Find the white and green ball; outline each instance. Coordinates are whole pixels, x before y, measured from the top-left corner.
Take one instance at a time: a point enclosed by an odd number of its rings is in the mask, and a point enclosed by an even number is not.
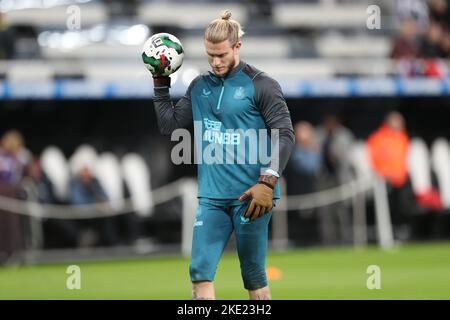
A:
[[[168,33],[160,33],[153,35],[144,43],[142,51],[142,58],[146,67],[153,75],[168,76],[178,70],[182,66],[184,55],[184,51],[181,43],[179,39],[173,35]]]

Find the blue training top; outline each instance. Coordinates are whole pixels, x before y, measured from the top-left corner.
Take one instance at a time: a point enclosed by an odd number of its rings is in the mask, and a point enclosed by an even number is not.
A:
[[[199,76],[192,81],[185,95],[174,106],[171,102],[168,87],[156,87],[154,100],[160,131],[164,134],[171,134],[175,129],[187,127],[194,122],[194,128],[199,185],[198,196],[216,199],[237,199],[248,189],[255,184],[259,177],[268,168],[280,174],[286,165],[294,143],[294,137],[290,115],[279,85],[276,81],[257,69],[242,61],[224,77],[218,77],[211,72]],[[274,199],[279,198],[279,187],[277,183],[274,193]]]

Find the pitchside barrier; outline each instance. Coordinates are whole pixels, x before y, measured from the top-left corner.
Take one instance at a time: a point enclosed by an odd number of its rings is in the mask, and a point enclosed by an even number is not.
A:
[[[285,196],[285,180],[281,180],[282,197],[275,206],[272,221],[272,247],[276,250],[284,250],[288,248],[288,220],[287,211],[312,209],[347,201],[351,201],[353,218],[353,241],[355,246],[364,246],[367,242],[367,230],[365,206],[366,197],[373,195],[374,201],[378,243],[384,249],[390,249],[394,243],[392,227],[389,210],[386,185],[384,181],[374,176],[362,175],[358,178],[337,187],[309,194]],[[133,204],[133,198],[121,199],[122,205],[120,210],[110,210],[98,212],[99,204],[84,205],[80,206],[43,204],[0,196],[0,210],[32,217],[39,223],[43,218],[62,219],[88,219],[121,215],[135,211]],[[197,183],[195,179],[183,178],[152,191],[153,205],[161,204],[178,197],[182,197],[182,235],[181,252],[183,256],[190,256],[193,226],[197,209]],[[42,237],[42,230],[38,227],[30,228],[30,232],[36,233],[31,238]],[[42,248],[33,248],[38,250]]]

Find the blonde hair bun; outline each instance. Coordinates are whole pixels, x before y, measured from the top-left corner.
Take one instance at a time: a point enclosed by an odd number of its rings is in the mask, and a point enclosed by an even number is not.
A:
[[[232,14],[230,10],[224,10],[221,14],[221,19],[225,20],[229,20],[231,18]]]
[[[230,10],[225,10],[220,14],[220,18],[214,20],[210,22],[205,31],[204,39],[210,42],[215,43],[219,43],[223,41],[228,39],[233,47],[241,38],[244,34],[240,24],[236,21],[231,18],[232,14]]]

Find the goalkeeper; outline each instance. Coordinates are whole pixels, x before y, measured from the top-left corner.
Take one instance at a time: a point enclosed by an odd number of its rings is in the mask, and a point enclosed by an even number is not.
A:
[[[169,136],[175,129],[188,127],[193,121],[204,124],[200,132],[196,133],[197,154],[203,155],[202,150],[213,144],[223,144],[238,140],[213,138],[230,130],[267,130],[272,149],[269,165],[243,163],[209,164],[201,161],[198,166],[198,193],[199,205],[194,226],[190,274],[193,286],[192,299],[215,299],[215,295],[213,283],[217,265],[233,231],[235,232],[237,248],[244,286],[249,292],[249,299],[271,299],[265,271],[265,262],[267,253],[268,227],[274,202],[279,196],[278,180],[288,160],[294,144],[294,137],[290,115],[279,84],[264,73],[240,60],[239,54],[243,32],[239,23],[231,18],[231,11],[225,10],[220,18],[212,21],[205,30],[204,41],[206,52],[212,71],[199,76],[192,81],[186,93],[174,106],[169,93],[170,79],[153,73],[154,89],[154,103],[160,131]],[[252,156],[246,153],[245,160]]]

